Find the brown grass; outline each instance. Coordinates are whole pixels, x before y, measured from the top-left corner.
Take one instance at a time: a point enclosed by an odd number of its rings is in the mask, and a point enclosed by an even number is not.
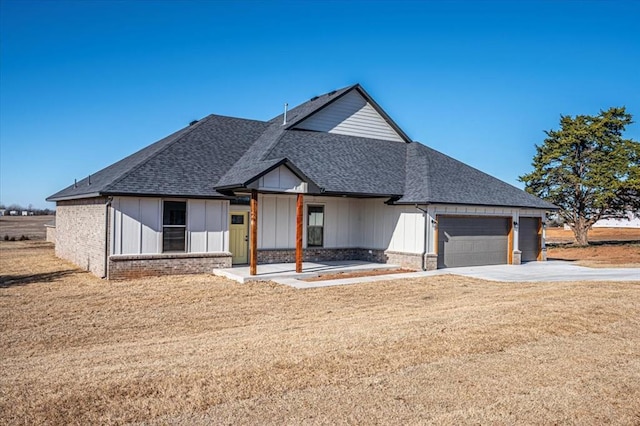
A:
[[[0,216],[0,239],[4,238],[5,234],[11,237],[19,238],[24,235],[25,236],[32,240],[44,240],[46,236],[45,224],[53,223],[55,220],[55,216],[49,215],[51,216]]]
[[[141,279],[123,282],[105,282],[54,258],[50,245],[25,244],[0,250],[0,424],[100,424],[138,422],[161,424],[555,424],[638,424],[640,420],[640,283],[494,283],[448,276],[324,288],[301,291],[268,283],[238,284],[208,275]]]
[[[578,265],[593,267],[640,267],[640,229],[626,228],[594,228],[589,231],[590,246],[586,247],[573,246],[573,232],[562,228],[548,228],[546,234],[548,243],[552,245],[548,246],[548,258],[561,260],[576,261]]]
[[[640,268],[640,244],[630,243],[622,244],[613,244],[591,245],[587,247],[560,246],[548,248],[548,259],[554,259],[572,261],[576,261],[578,265],[593,267],[633,267]]]
[[[640,241],[640,229],[636,228],[592,228],[588,234],[590,242],[599,242]],[[561,227],[559,228],[546,228],[546,238],[547,242],[552,244],[565,243],[571,243],[575,242],[574,235],[571,230],[565,230]]]

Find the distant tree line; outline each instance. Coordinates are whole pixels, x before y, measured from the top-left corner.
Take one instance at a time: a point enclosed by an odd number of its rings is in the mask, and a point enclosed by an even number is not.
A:
[[[18,215],[21,215],[22,211],[27,211],[33,215],[54,215],[56,211],[48,208],[42,209],[34,208],[31,203],[26,207],[15,203],[7,206],[0,204],[0,210],[5,210],[4,214],[9,216],[9,212],[14,211],[18,212]]]

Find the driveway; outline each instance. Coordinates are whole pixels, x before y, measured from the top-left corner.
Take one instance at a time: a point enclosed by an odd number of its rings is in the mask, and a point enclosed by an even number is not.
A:
[[[572,281],[640,281],[640,268],[590,268],[576,265],[566,261],[548,261],[546,262],[531,262],[520,265],[496,265],[440,269],[435,271],[424,271],[401,274],[383,275],[309,282],[302,281],[293,276],[275,278],[273,281],[301,289],[353,284],[397,279],[425,277],[450,274],[477,278],[485,280],[507,282],[549,282]]]
[[[444,273],[473,277],[488,280],[510,282],[546,282],[569,281],[640,281],[640,268],[592,268],[580,266],[564,261],[548,261],[546,262],[531,262],[520,265],[494,265],[473,267],[451,268],[435,271],[439,274]]]

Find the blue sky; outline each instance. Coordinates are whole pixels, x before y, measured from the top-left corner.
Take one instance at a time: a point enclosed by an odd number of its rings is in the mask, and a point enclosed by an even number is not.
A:
[[[544,130],[557,128],[560,114],[597,114],[600,109],[623,105],[640,121],[640,1],[548,1],[346,2],[88,1],[0,1],[0,202],[52,208],[45,197],[98,170],[210,113],[265,120],[281,113],[284,102],[294,106],[318,94],[359,82],[412,138],[521,188],[516,177],[530,171],[535,144],[544,141]],[[626,136],[640,140],[640,123],[629,127]]]

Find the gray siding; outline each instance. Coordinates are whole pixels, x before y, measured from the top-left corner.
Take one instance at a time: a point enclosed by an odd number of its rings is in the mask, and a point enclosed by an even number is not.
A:
[[[325,108],[317,112],[296,126],[295,128],[315,131],[394,141],[403,142],[402,138],[397,133],[371,105],[356,91],[352,91]]]

